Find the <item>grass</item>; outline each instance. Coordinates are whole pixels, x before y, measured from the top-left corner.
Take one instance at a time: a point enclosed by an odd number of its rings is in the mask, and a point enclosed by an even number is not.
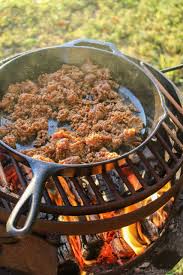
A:
[[[183,37],[183,0],[104,0],[54,0],[50,1],[46,0],[0,0],[0,58],[4,57],[17,52],[39,47],[58,44],[81,37],[85,37],[113,42],[121,51],[151,63],[159,69],[181,63],[183,60],[183,49],[182,45]],[[183,78],[180,71],[169,75],[176,82],[183,83]]]
[[[58,44],[78,38],[84,37],[113,42],[121,51],[130,55],[135,56],[152,64],[160,69],[179,64],[183,61],[183,0],[50,0],[0,0],[0,58],[19,52],[39,47],[49,46]],[[173,81],[179,84],[183,84],[183,73],[181,71],[169,74]],[[183,274],[183,263],[180,263],[178,267],[169,274]]]
[[[183,273],[183,258],[182,260],[178,262],[176,266],[170,271],[167,273],[165,274],[168,275],[182,275]]]

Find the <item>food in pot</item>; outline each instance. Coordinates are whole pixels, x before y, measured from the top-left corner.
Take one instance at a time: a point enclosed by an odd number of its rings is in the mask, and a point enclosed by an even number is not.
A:
[[[41,75],[34,82],[29,80],[13,84],[9,86],[0,103],[1,118],[0,135],[1,139],[12,147],[19,149],[24,153],[32,157],[47,161],[52,161],[63,164],[84,163],[97,162],[117,157],[125,151],[122,150],[131,149],[138,145],[141,141],[140,133],[143,127],[143,123],[134,105],[127,102],[118,92],[119,84],[113,79],[109,69],[100,67],[88,61],[80,67],[72,65],[63,64],[61,68],[55,72]]]

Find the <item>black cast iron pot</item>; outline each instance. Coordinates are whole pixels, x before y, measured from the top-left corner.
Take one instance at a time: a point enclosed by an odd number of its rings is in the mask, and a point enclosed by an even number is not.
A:
[[[143,110],[145,117],[146,129],[148,129],[148,133],[142,144],[128,152],[126,152],[117,158],[96,163],[83,164],[63,165],[36,160],[21,153],[13,149],[0,140],[1,145],[6,148],[13,157],[20,161],[29,163],[33,173],[33,178],[11,213],[7,225],[7,232],[15,236],[20,236],[29,232],[38,212],[45,181],[48,177],[54,173],[66,176],[83,176],[96,174],[113,169],[115,163],[120,164],[121,160],[147,143],[150,138],[155,134],[159,126],[166,116],[166,109],[164,100],[155,81],[145,68],[143,63],[136,64],[116,49],[116,47],[111,43],[85,39],[80,39],[65,44],[61,46],[57,46],[45,48],[27,52],[21,54],[17,57],[8,61],[0,67],[0,82],[1,98],[9,85],[13,83],[23,81],[29,79],[33,80],[43,73],[50,73],[55,71],[61,67],[63,63],[78,65],[83,64],[88,58],[95,63],[104,67],[109,68],[115,80],[123,87],[130,92],[129,97],[133,101],[134,98],[138,99]],[[28,200],[30,200],[30,209],[23,228],[16,227],[21,213],[21,209]]]

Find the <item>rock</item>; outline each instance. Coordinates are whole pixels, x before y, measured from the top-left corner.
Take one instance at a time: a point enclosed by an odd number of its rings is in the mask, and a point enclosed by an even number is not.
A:
[[[131,154],[129,157],[134,164],[138,164],[140,161],[140,159],[138,155],[134,153],[135,154]]]
[[[6,267],[11,269],[15,269],[33,275],[42,275],[40,274],[49,275],[55,275],[57,268],[57,249],[42,239],[36,236],[31,235],[27,235],[27,236],[21,239],[17,242],[12,244],[2,244],[2,250],[0,254],[0,266]],[[0,234],[1,236],[6,234],[4,226],[0,225]]]
[[[141,269],[139,268],[135,268],[134,271],[136,273],[140,273],[141,271]]]
[[[170,230],[173,230],[174,228],[174,224],[171,224],[169,227]]]
[[[140,268],[145,268],[149,267],[150,263],[151,262],[144,262],[141,266],[140,264]]]

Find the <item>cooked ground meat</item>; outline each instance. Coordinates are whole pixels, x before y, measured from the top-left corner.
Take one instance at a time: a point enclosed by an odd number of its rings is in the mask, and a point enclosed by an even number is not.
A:
[[[119,85],[113,80],[109,70],[98,66],[88,61],[80,67],[65,64],[57,71],[53,73],[40,75],[35,82],[27,80],[23,82],[10,85],[0,103],[0,111],[3,116],[8,122],[0,126],[0,137],[9,145],[16,148],[16,144],[28,144],[32,143],[32,148],[21,152],[38,159],[48,161],[53,161],[64,164],[73,163],[81,163],[94,162],[114,158],[118,156],[117,150],[124,145],[131,149],[142,141],[139,134],[143,124],[137,113],[138,112],[132,104],[128,104],[117,91]],[[50,133],[49,124],[50,119],[54,120],[58,124],[55,130]],[[70,127],[65,128],[64,123]]]

